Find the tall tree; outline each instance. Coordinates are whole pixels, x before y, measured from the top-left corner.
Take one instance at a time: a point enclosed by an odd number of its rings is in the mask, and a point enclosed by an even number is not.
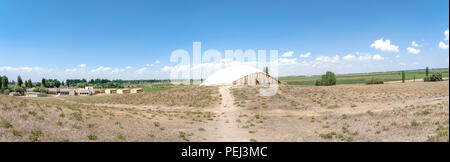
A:
[[[42,78],[41,85],[43,87],[47,87],[47,86],[45,78]]]
[[[2,82],[2,78],[3,78],[0,74],[0,89],[3,89]]]
[[[17,78],[17,84],[20,88],[22,86],[23,82],[21,77],[20,74]]]
[[[3,89],[7,89],[8,87],[8,80],[7,76],[4,76],[1,78],[2,86]]]
[[[426,76],[427,78],[429,75],[429,68],[427,66],[425,70]]]
[[[405,83],[405,71],[402,71],[402,83]]]

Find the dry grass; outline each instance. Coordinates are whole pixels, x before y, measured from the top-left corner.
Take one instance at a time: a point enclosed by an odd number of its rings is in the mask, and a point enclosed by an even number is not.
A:
[[[0,119],[2,126],[0,126],[0,141],[88,141],[184,141],[187,139],[197,137],[191,132],[197,132],[200,127],[214,117],[214,114],[204,111],[172,110],[140,109],[120,108],[88,105],[62,101],[55,98],[33,98],[13,97],[4,95],[0,95]],[[183,131],[190,135],[183,138],[178,137],[178,131]],[[153,123],[159,123],[157,126]]]
[[[94,96],[78,97],[80,96],[70,97],[64,97],[65,99],[82,103],[96,103],[119,104],[146,105],[158,105],[177,106],[200,107],[207,107],[211,105],[217,104],[220,100],[220,96],[217,87],[199,86],[183,86],[181,87],[175,88],[168,90],[148,93],[112,95]]]
[[[248,114],[263,114],[266,118],[262,123],[263,128],[255,134],[262,134],[254,137],[259,141],[449,141],[448,131],[449,127],[449,81],[426,83],[421,82],[400,84],[370,85],[343,85],[324,87],[311,87],[287,85],[281,85],[277,95],[270,97],[259,97],[257,87],[237,87],[232,90],[236,106],[242,108],[241,112]]]

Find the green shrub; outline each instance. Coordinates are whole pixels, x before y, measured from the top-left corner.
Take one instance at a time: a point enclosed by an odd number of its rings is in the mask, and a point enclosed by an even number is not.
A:
[[[424,77],[424,81],[427,82],[436,81],[440,81],[444,80],[442,78],[442,73],[438,72],[436,73],[434,73],[430,76],[428,76]]]
[[[14,136],[21,136],[21,132],[17,130],[14,129],[11,131]]]
[[[48,89],[44,87],[35,87],[37,88],[33,89],[33,92],[37,92],[46,93],[48,92]]]
[[[442,73],[438,72],[439,73],[433,73],[430,78],[430,81],[442,81],[443,80],[442,77]]]
[[[315,85],[318,86],[327,86],[336,85],[336,78],[334,73],[329,71],[327,71],[326,74],[321,76],[321,80],[316,80],[316,81]]]
[[[18,92],[22,94],[25,92],[25,89],[21,87],[16,85],[16,87],[15,85],[12,89],[13,92]]]
[[[383,79],[377,78],[370,78],[372,79],[367,79],[365,82],[365,84],[384,84],[384,83]]]
[[[5,89],[3,92],[3,94],[9,94],[10,92],[10,90],[9,89]]]
[[[5,120],[1,121],[1,126],[5,128],[12,128],[13,127],[11,123],[8,121]]]
[[[96,140],[99,138],[94,134],[90,134],[87,136],[89,140]]]

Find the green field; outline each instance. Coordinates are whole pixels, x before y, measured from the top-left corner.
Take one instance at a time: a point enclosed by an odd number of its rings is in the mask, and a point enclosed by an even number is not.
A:
[[[336,75],[337,84],[364,84],[366,80],[373,77],[382,79],[386,82],[393,81],[397,81],[401,80],[401,72],[382,72],[378,73],[355,74],[348,74]],[[300,76],[298,77],[280,77],[279,80],[286,83],[290,85],[314,85],[316,80],[321,79],[321,76],[316,76],[304,77]],[[425,70],[412,70],[410,71],[405,71],[406,76],[406,80],[410,80],[414,79],[423,79],[425,76]],[[437,70],[430,69],[430,76],[434,72],[441,72],[444,78],[449,76],[449,69],[435,69]]]

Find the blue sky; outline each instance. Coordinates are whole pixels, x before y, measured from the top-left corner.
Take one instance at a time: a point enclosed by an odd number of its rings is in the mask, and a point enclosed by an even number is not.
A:
[[[215,49],[222,52],[227,49],[280,50],[280,75],[314,75],[330,70],[341,73],[367,72],[423,68],[427,66],[438,68],[449,67],[448,52],[449,0],[398,0],[394,1],[374,0],[320,0],[316,1],[284,0],[279,1],[267,0],[147,0],[0,0],[0,74],[14,78],[18,75],[35,80],[45,77],[64,79],[101,77],[115,79],[139,79],[168,78],[168,69],[175,67],[175,63],[168,62],[171,52],[177,49],[192,51],[192,42],[197,41],[202,43],[202,50]],[[413,40],[418,45],[412,45]]]

